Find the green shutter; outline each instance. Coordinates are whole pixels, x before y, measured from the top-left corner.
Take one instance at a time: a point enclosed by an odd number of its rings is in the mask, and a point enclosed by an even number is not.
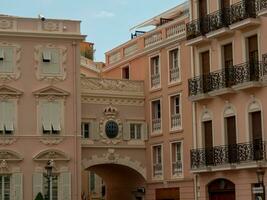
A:
[[[7,131],[14,131],[14,123],[15,107],[13,102],[5,102],[4,105],[4,118],[3,122],[4,120],[4,125]]]
[[[61,129],[60,123],[61,119],[60,121],[61,115],[61,107],[60,102],[52,102],[50,106],[50,117],[52,126],[55,131],[60,131]]]
[[[63,172],[61,173],[60,174],[60,198],[61,196],[60,200],[72,200],[71,195],[71,173],[69,172]]]
[[[147,123],[143,122],[145,123],[142,123],[142,138],[144,141],[148,140],[148,136]]]
[[[13,200],[23,200],[23,177],[22,173],[13,173],[11,179],[12,177],[12,186],[13,190],[12,192]]]
[[[43,173],[41,173],[37,172],[39,173],[34,173],[33,176],[33,185],[32,183],[33,189],[33,198],[34,200],[39,192],[43,194],[41,195],[45,195],[43,193],[43,182],[44,180]]]
[[[12,73],[13,71],[14,65],[13,67],[14,63],[13,55],[14,53],[14,48],[12,47],[2,47],[2,48],[4,52],[4,60],[0,62],[0,72],[7,73]]]

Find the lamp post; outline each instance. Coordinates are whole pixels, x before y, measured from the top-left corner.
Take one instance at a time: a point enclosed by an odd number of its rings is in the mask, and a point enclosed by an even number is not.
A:
[[[46,165],[45,168],[46,172],[45,177],[47,178],[48,188],[46,196],[46,200],[50,200],[50,187],[51,181],[50,183],[52,175],[53,164],[53,160],[49,160]]]
[[[258,187],[261,188],[261,192],[257,194],[256,195],[256,200],[265,200],[265,190],[264,181],[265,169],[262,168],[262,167],[258,167],[260,168],[257,168],[256,172],[258,181]]]

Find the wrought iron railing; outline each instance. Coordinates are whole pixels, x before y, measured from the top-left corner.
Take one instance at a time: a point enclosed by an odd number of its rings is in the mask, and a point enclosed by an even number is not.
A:
[[[177,162],[173,162],[172,164],[173,174],[175,175],[183,173],[182,172],[182,161],[175,161]]]
[[[243,0],[239,2],[232,5],[231,7],[231,11],[230,15],[231,15],[230,23],[232,24],[243,20],[249,18],[255,18],[256,16],[256,5],[255,0]]]
[[[152,119],[152,131],[155,132],[161,131],[161,118],[156,118]]]
[[[193,39],[197,37],[219,29],[225,27],[227,27],[232,24],[243,20],[249,18],[254,18],[256,17],[256,13],[260,10],[265,9],[267,8],[267,0],[256,0],[259,1],[253,0],[243,0],[239,2],[232,5],[228,8],[224,8],[215,12],[209,14],[196,20],[189,22],[186,26],[187,40]]]
[[[155,74],[151,75],[151,85],[152,89],[154,87],[156,87],[160,85],[160,74]]]
[[[267,53],[265,54],[263,54],[262,57],[262,74],[263,76],[267,76]]]
[[[267,0],[256,0],[256,10],[258,13],[262,11],[262,10],[266,10],[267,8]]]
[[[191,150],[191,168],[194,169],[199,169],[207,167],[211,167],[229,164],[238,164],[242,163],[255,161],[266,160],[266,147],[265,142],[259,139],[260,140],[255,140],[249,143],[242,143],[223,146],[217,146],[209,148],[197,149],[195,149]]]
[[[154,163],[153,166],[153,172],[154,176],[161,176],[162,175],[162,171],[163,167],[162,168],[162,163]]]
[[[260,62],[256,61],[248,62],[233,66],[224,68],[220,70],[212,72],[208,74],[195,77],[191,79],[189,79],[189,96],[195,96],[200,94],[204,94],[208,92],[215,91],[221,89],[230,87],[236,85],[253,81],[260,81],[261,77],[265,72],[267,75],[267,60],[266,58],[266,63],[264,62]]]
[[[181,117],[180,113],[176,114],[173,114],[171,117],[171,129],[176,129],[181,127]]]
[[[170,69],[170,82],[175,82],[179,80],[179,78],[180,72],[179,67],[175,67],[175,68]]]

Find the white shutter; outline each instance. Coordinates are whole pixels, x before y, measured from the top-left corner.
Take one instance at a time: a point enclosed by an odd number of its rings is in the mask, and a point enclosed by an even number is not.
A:
[[[51,108],[50,110],[50,103],[48,102],[43,102],[41,105],[41,117],[42,125],[45,131],[51,131],[51,127],[50,112]]]
[[[50,62],[51,60],[51,52],[49,50],[45,50],[42,52],[42,56],[43,62]]]
[[[39,192],[42,193],[43,197],[44,196],[43,191],[43,182],[44,176],[43,178],[43,173],[37,172],[39,173],[34,173],[33,176],[33,185],[32,183],[33,189],[33,198],[34,200]]]
[[[12,178],[13,189],[12,193],[13,200],[23,200],[23,174],[21,173],[14,173],[11,178]]]
[[[148,128],[147,123],[143,122],[145,123],[142,123],[142,138],[144,141],[148,140],[148,133],[147,126]]]
[[[90,134],[92,135],[92,139],[95,140],[99,140],[100,138],[99,129],[99,125],[97,121],[92,121],[90,124],[92,128],[90,129],[92,130]]]
[[[5,47],[4,49],[3,47],[5,57],[3,61],[3,62],[0,63],[0,70],[1,72],[12,73],[13,71],[13,62],[14,64],[13,57],[13,52],[14,48],[12,47]]]
[[[69,200],[73,199],[71,197],[71,173],[69,172],[63,172],[61,173],[60,174],[60,181],[59,181],[61,185],[60,190],[62,190],[58,193],[62,194],[59,196],[62,197],[58,200]]]
[[[4,110],[4,105],[5,103],[4,102],[0,102],[0,131],[4,131],[4,115],[5,117]]]
[[[15,109],[14,105],[15,106],[13,102],[5,102],[4,107],[4,125],[7,131],[14,131],[14,121]]]
[[[61,107],[60,102],[52,102],[50,106],[50,117],[52,126],[55,131],[61,131],[60,121],[61,115]]]
[[[125,121],[123,124],[123,139],[126,140],[130,140],[130,123],[129,123]]]
[[[53,74],[57,74],[60,73],[60,50],[58,49],[52,49],[51,52],[51,63],[49,67],[49,73]]]
[[[1,47],[0,49],[0,60],[4,60],[5,56],[4,51]]]

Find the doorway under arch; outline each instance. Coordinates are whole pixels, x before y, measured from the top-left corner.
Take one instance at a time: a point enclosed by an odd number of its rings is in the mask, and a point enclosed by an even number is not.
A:
[[[209,200],[235,200],[235,184],[232,182],[226,179],[217,179],[208,184],[208,186]]]

